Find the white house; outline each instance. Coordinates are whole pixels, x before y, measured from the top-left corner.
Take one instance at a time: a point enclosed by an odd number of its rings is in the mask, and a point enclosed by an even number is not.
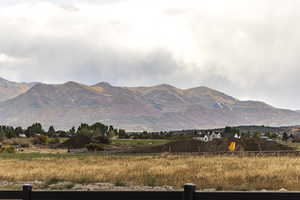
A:
[[[22,138],[26,138],[26,135],[24,134],[19,134],[19,137]]]
[[[212,132],[203,133],[199,132],[198,134],[199,136],[194,138],[194,139],[199,140],[204,142],[208,142],[214,140],[214,139],[218,139],[222,138],[222,137],[221,133],[217,133],[212,131]]]

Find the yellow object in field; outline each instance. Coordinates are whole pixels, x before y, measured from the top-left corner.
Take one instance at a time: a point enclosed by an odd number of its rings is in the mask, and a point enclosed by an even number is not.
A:
[[[228,145],[228,149],[232,152],[235,150],[236,146],[236,142],[230,142],[229,147]]]

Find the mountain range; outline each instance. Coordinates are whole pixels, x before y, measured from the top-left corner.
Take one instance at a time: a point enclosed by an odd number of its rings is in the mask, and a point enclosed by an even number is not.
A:
[[[113,125],[117,127],[132,131],[153,130],[193,129],[200,128],[212,128],[237,125],[266,125],[270,126],[293,125],[300,124],[300,112],[284,109],[276,108],[263,102],[255,101],[242,101],[218,91],[205,87],[198,87],[187,89],[180,89],[170,85],[164,84],[148,87],[118,87],[105,82],[101,82],[94,85],[88,85],[70,81],[63,84],[23,83],[13,82],[0,78],[0,124],[26,127],[37,121],[42,123],[46,127],[53,125],[58,129],[67,129],[78,125],[83,122],[87,123],[91,123],[99,121],[109,125]]]
[[[25,92],[30,89],[30,88],[36,84],[37,83],[20,83],[9,81],[0,77],[0,102],[13,98]]]

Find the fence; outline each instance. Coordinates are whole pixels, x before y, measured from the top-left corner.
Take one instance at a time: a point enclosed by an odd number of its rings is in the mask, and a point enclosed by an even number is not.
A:
[[[180,155],[184,155],[211,156],[226,155],[230,156],[232,155],[244,157],[242,156],[300,156],[300,150],[282,150],[278,151],[236,151],[232,152],[228,151],[222,151],[202,152],[165,152],[169,154]],[[122,152],[121,152],[118,153],[121,154],[143,154],[143,153]],[[146,153],[144,154],[150,155],[161,155],[161,153]],[[108,154],[116,154],[116,152],[111,153],[103,152],[101,153]]]
[[[89,199],[112,200],[239,200],[243,199],[248,200],[300,200],[300,192],[196,192],[196,186],[192,184],[186,184],[184,187],[184,191],[166,191],[150,192],[146,191],[142,192],[134,191],[32,191],[32,187],[29,185],[23,185],[23,191],[0,191],[0,199],[12,199],[35,200],[85,200]]]

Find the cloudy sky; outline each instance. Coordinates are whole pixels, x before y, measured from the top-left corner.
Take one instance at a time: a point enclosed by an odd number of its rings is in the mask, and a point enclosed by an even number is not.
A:
[[[171,84],[181,88],[188,88],[204,85],[221,91],[243,100],[249,99],[265,101],[272,105],[285,108],[300,109],[300,95],[299,91],[300,75],[300,11],[300,1],[296,0],[186,0],[81,0],[0,0],[0,76],[13,81],[41,81],[49,83],[59,83],[72,80],[90,84],[106,81],[116,85],[129,86],[154,85],[162,83]]]

